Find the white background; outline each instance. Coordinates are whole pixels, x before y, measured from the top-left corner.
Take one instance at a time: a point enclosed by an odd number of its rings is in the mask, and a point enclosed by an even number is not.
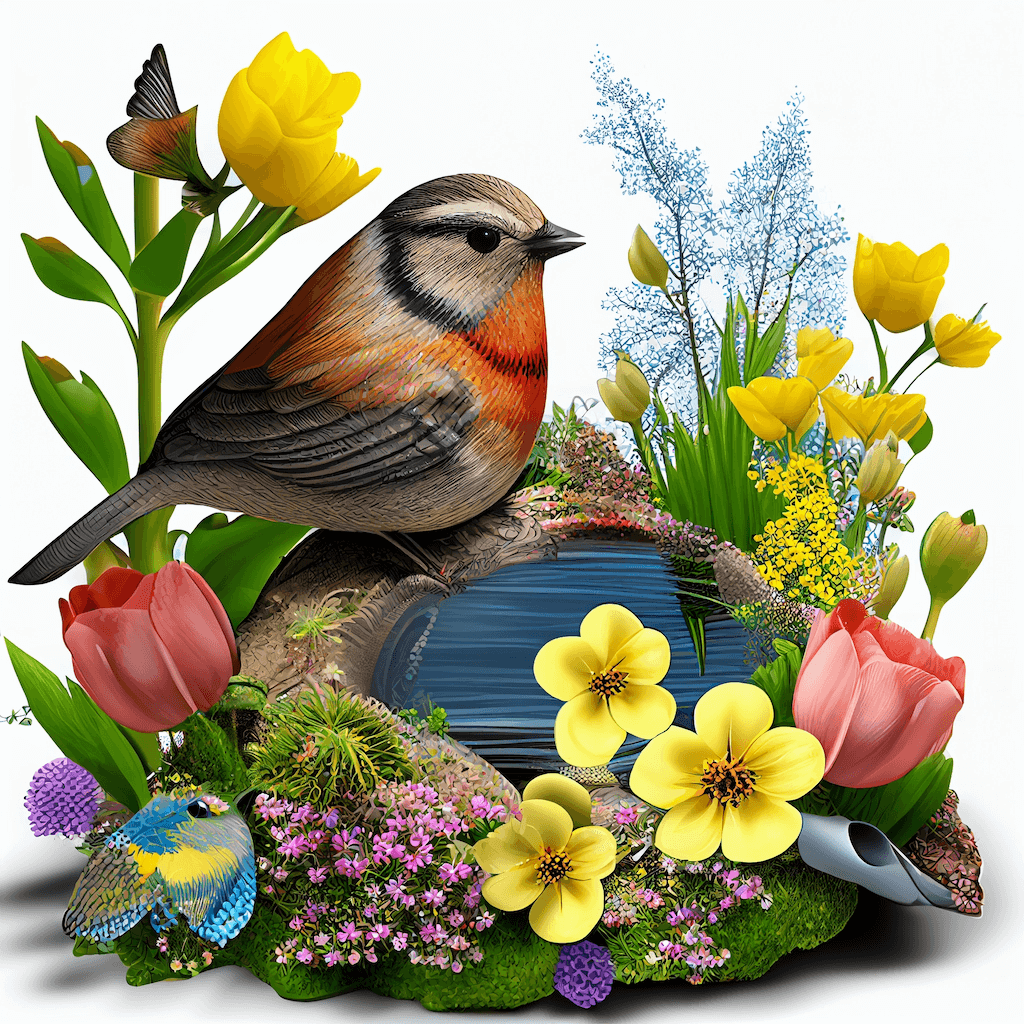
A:
[[[991,533],[988,558],[964,592],[946,611],[936,637],[939,652],[966,658],[967,700],[950,746],[964,819],[975,829],[985,860],[986,910],[980,922],[934,911],[869,906],[856,932],[822,952],[794,957],[757,984],[621,990],[594,1017],[651,1020],[711,1012],[722,1022],[919,1017],[1009,1019],[1002,1007],[1019,966],[1024,775],[1020,769],[1019,392],[1021,17],[1009,3],[561,3],[390,3],[356,4],[22,4],[6,8],[4,139],[6,147],[0,241],[4,253],[2,366],[6,496],[0,576],[5,577],[102,496],[99,485],[66,449],[34,402],[21,361],[20,340],[97,380],[118,411],[134,459],[132,350],[110,310],[53,296],[34,279],[17,234],[55,235],[114,278],[116,273],[69,212],[49,179],[35,135],[33,114],[90,154],[128,234],[132,178],[106,155],[103,139],[119,123],[141,63],[155,42],[165,43],[181,107],[199,103],[200,148],[211,170],[219,166],[215,117],[229,78],[283,28],[335,70],[356,70],[364,90],[341,131],[339,148],[385,170],[372,186],[332,215],[289,236],[248,271],[186,315],[170,339],[164,391],[166,413],[258,330],[323,259],[407,187],[443,174],[476,170],[507,178],[527,192],[553,221],[586,234],[588,246],[549,265],[546,285],[551,371],[549,401],[595,394],[597,339],[609,322],[599,307],[606,287],[629,281],[625,253],[634,224],[653,218],[643,199],[622,196],[609,152],[578,140],[596,107],[589,63],[599,45],[639,87],[668,100],[664,116],[681,147],[701,145],[719,198],[731,170],[756,152],[763,131],[797,87],[806,94],[817,197],[824,210],[841,203],[849,231],[923,250],[944,240],[952,257],[937,312],[971,316],[980,304],[1004,339],[982,370],[933,369],[923,380],[936,439],[903,480],[920,496],[912,517],[921,531],[939,511],[972,508]],[[114,957],[72,959],[58,922],[81,860],[59,841],[32,838],[21,801],[34,768],[58,754],[41,729],[0,725],[4,848],[2,990],[20,1015],[61,1013],[84,1023],[126,1013],[139,1022],[186,1014],[224,1020],[403,1020],[426,1016],[419,1007],[356,994],[310,1007],[287,1003],[239,970],[213,972],[182,986],[129,989]],[[42,588],[3,587],[2,632],[62,675],[71,669],[60,639],[56,600],[82,579],[81,570]],[[919,631],[927,604],[917,569],[894,618]],[[851,301],[848,335],[857,343],[860,376],[871,372],[869,333]],[[24,702],[9,665],[0,663],[0,712]],[[574,1015],[571,1005],[556,999],[519,1013],[525,1020]],[[173,522],[189,529],[206,511],[186,507]],[[174,210],[174,186],[166,187],[164,211]]]

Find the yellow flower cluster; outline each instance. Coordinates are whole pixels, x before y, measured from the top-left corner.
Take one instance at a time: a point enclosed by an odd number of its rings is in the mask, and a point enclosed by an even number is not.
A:
[[[823,468],[818,460],[795,454],[784,467],[775,462],[767,468],[762,479],[755,469],[751,471],[760,488],[770,485],[776,494],[783,494],[788,500],[783,517],[766,524],[763,533],[754,537],[758,544],[753,559],[761,575],[774,589],[783,593],[787,599],[830,608],[847,594],[848,586],[856,571],[856,564],[839,538],[835,525],[838,509],[828,490]]]

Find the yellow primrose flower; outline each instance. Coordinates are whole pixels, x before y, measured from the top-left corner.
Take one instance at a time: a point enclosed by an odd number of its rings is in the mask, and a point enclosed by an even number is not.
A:
[[[640,419],[649,404],[650,396],[649,384],[641,370],[628,359],[620,358],[615,366],[615,379],[601,378],[597,383],[600,396],[614,419],[621,422],[632,423]]]
[[[733,386],[727,389],[728,397],[752,432],[763,440],[772,441],[783,439],[789,429],[799,436],[809,428],[817,414],[817,388],[811,380],[801,376],[783,379],[764,375],[752,381],[745,387]]]
[[[604,897],[601,880],[615,870],[616,842],[608,828],[589,825],[574,829],[571,814],[558,804],[542,799],[525,799],[521,805],[522,820],[511,819],[474,845],[473,851],[479,865],[493,876],[483,882],[482,895],[492,906],[505,911],[516,911],[532,905],[529,917],[531,927],[542,938],[550,942],[564,944],[580,941],[594,928],[603,913]]]
[[[787,802],[802,796],[822,779],[825,763],[824,750],[815,735],[789,726],[772,729],[773,703],[761,689],[751,684],[732,682],[714,687],[698,700],[694,712],[695,732],[674,726],[650,742],[639,755],[631,773],[630,788],[639,798],[667,811],[658,826],[654,844],[670,857],[695,861],[711,856],[721,846],[723,855],[733,861],[761,861],[779,855],[795,841],[801,829],[801,814]]]
[[[901,440],[909,440],[924,424],[927,418],[925,411],[925,397],[921,395],[880,394],[868,397],[852,395],[836,387],[829,387],[822,392],[821,397],[828,429],[833,437],[857,437],[868,447],[891,431]]]
[[[904,332],[925,323],[931,316],[944,282],[943,275],[948,267],[949,248],[941,243],[919,256],[901,242],[891,244],[875,243],[860,233],[853,268],[853,288],[858,305],[868,319],[875,320],[892,333]]]
[[[332,74],[311,50],[296,51],[285,31],[262,48],[249,67],[238,72],[229,85],[219,114],[218,131],[221,147],[234,172],[260,201],[271,207],[297,206],[297,215],[307,222],[324,215],[364,188],[381,171],[378,167],[360,176],[355,159],[335,151],[338,127],[360,92],[359,78],[351,72]]]
[[[658,685],[668,672],[671,655],[668,641],[662,633],[645,627],[633,613],[620,605],[606,604],[594,608],[582,621],[579,636],[557,638],[543,645],[534,661],[534,676],[545,691],[566,703],[555,718],[554,734],[558,755],[567,763],[581,768],[608,764],[628,733],[647,739],[669,727],[676,713],[676,701],[669,691]]]
[[[796,352],[798,360],[797,376],[810,379],[819,392],[829,385],[847,362],[853,351],[853,344],[849,339],[835,337],[831,330],[824,328],[817,329],[806,327],[798,331],[796,341]]]
[[[933,335],[937,354],[941,362],[947,365],[959,367],[979,367],[986,362],[992,347],[1001,340],[1001,336],[988,327],[987,322],[975,323],[963,319],[953,314],[948,314],[939,320],[934,329]]]

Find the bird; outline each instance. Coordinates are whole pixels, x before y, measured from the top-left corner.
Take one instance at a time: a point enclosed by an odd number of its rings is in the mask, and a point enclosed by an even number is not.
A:
[[[252,838],[245,820],[218,797],[193,790],[176,790],[156,795],[93,852],[72,893],[62,927],[67,935],[106,943],[127,932],[149,913],[151,926],[158,932],[176,922],[178,912],[184,913],[191,929],[204,939],[222,947],[247,924],[253,912],[256,881]]]
[[[482,174],[457,174],[431,180],[404,193],[327,259],[262,330],[168,416],[138,473],[59,536],[9,579],[14,584],[43,584],[64,575],[103,542],[146,513],[177,504],[198,504],[316,528],[386,534],[439,530],[466,522],[501,499],[515,482],[529,458],[546,403],[547,345],[541,281],[546,260],[584,244],[579,234],[551,223],[529,197],[505,180]]]

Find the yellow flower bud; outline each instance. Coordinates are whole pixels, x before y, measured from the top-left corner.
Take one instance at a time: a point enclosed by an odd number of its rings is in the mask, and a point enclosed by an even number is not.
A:
[[[614,419],[621,422],[632,423],[640,419],[649,404],[650,396],[649,385],[641,370],[627,358],[620,358],[616,365],[614,382],[607,378],[599,379],[597,383],[600,396]]]
[[[830,384],[851,356],[853,351],[853,343],[846,338],[836,338],[829,328],[814,329],[806,327],[798,330],[796,342],[796,352],[798,360],[797,375],[809,378],[820,392]]]
[[[306,222],[324,215],[362,189],[380,172],[378,167],[360,176],[355,159],[335,151],[338,129],[359,94],[359,78],[351,72],[331,74],[320,58],[308,50],[296,52],[287,33],[281,33],[259,52],[250,66],[237,74],[228,87],[219,115],[218,134],[222,150],[235,173],[261,202],[272,207],[296,206],[298,216]]]
[[[873,503],[889,495],[895,488],[905,466],[897,455],[899,441],[895,434],[890,430],[883,439],[876,441],[868,450],[861,464],[856,483],[862,502]]]
[[[921,566],[925,581],[933,600],[945,603],[959,592],[982,562],[987,546],[987,529],[977,523],[972,509],[956,518],[945,512],[940,514],[927,529],[922,539],[920,551]]]
[[[728,397],[752,432],[764,440],[771,441],[782,439],[788,431],[798,432],[805,423],[812,408],[817,409],[817,389],[810,380],[802,376],[784,379],[766,376],[753,380],[745,387],[734,386],[728,388]]]
[[[987,322],[975,323],[963,319],[953,314],[948,314],[939,320],[934,329],[933,335],[937,354],[941,362],[947,365],[959,367],[979,367],[986,362],[992,347],[1001,340],[1001,336],[988,327]]]
[[[909,440],[924,424],[927,418],[925,411],[925,397],[921,395],[903,395],[885,394],[869,396],[855,396],[835,387],[828,387],[821,393],[827,428],[834,438],[857,437],[868,447],[891,431],[901,440]]]
[[[888,565],[884,571],[878,594],[872,602],[871,607],[873,613],[880,618],[888,619],[894,606],[902,595],[908,581],[910,564],[908,555],[903,555]]]
[[[890,332],[897,333],[909,330],[926,322],[931,316],[944,282],[943,275],[948,267],[949,253],[947,246],[941,243],[919,256],[901,242],[890,244],[876,243],[859,234],[853,270],[853,288],[858,305],[868,319],[875,320]]]
[[[632,238],[628,253],[629,266],[636,280],[641,284],[665,290],[669,271],[667,261],[640,225],[638,225]]]

